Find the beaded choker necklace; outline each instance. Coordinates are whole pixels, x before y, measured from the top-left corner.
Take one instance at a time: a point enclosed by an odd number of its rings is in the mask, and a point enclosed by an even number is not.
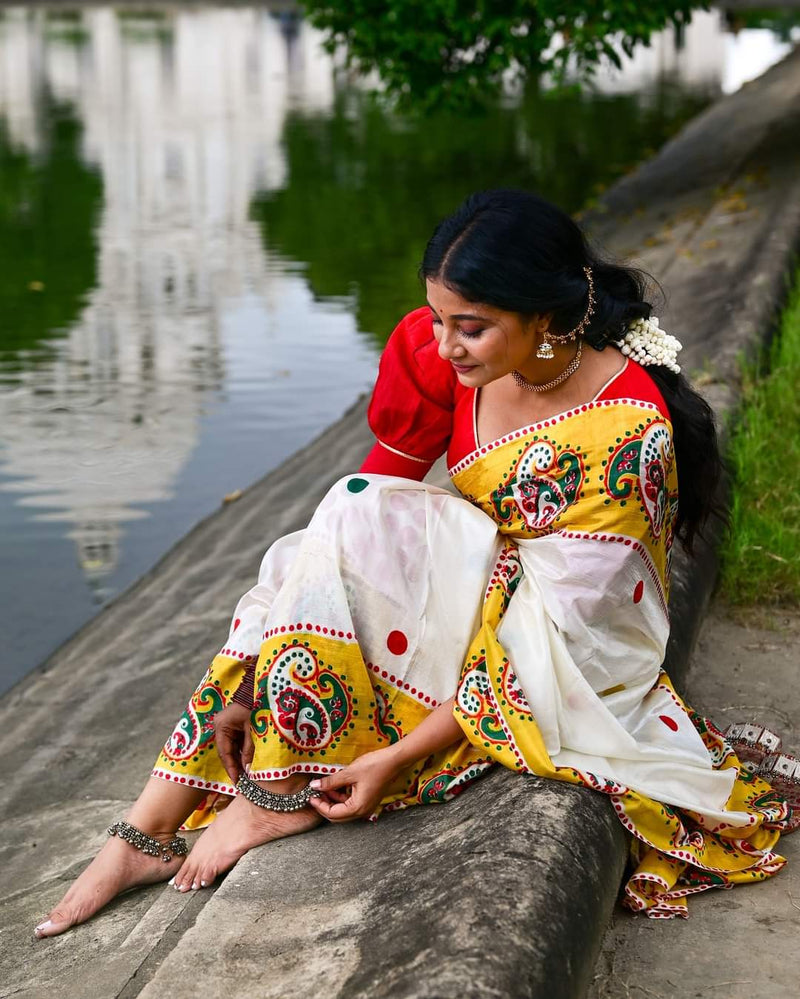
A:
[[[581,362],[582,352],[582,342],[579,340],[577,350],[573,358],[559,375],[547,382],[543,383],[535,383],[528,380],[516,369],[511,372],[515,382],[520,388],[534,392],[546,392],[556,387],[568,379],[578,368]]]

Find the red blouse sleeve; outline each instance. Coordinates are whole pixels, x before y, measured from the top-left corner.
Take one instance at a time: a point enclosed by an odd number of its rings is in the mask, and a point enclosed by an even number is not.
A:
[[[362,471],[422,479],[435,461],[446,449],[451,436],[457,379],[451,365],[438,356],[438,345],[434,337],[429,309],[423,307],[407,315],[395,329],[381,357],[378,377],[368,411],[368,423],[377,439],[377,443],[362,466]]]

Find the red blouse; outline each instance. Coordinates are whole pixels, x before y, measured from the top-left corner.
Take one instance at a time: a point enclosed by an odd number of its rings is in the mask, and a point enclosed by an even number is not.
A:
[[[380,360],[378,376],[368,411],[368,421],[377,441],[362,465],[360,471],[422,480],[436,460],[447,450],[447,464],[451,467],[477,449],[476,430],[477,389],[462,386],[450,362],[439,357],[429,309],[423,306],[404,317],[392,334]],[[668,409],[658,388],[645,370],[631,359],[597,394],[595,400],[629,398],[655,403],[665,418],[669,418]]]

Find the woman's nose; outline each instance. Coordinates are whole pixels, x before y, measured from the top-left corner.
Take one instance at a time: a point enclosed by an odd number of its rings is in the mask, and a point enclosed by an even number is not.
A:
[[[438,353],[441,359],[448,360],[465,356],[466,350],[463,345],[458,340],[455,331],[448,331],[445,327],[440,327],[440,333],[437,337],[438,343]]]

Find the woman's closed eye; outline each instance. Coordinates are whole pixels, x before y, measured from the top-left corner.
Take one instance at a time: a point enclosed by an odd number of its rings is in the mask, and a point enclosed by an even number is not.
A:
[[[481,335],[484,331],[486,327],[481,327],[474,329],[466,329],[460,325],[455,327],[458,335],[468,338],[475,338]],[[443,326],[442,320],[433,314],[431,318],[433,325]]]

